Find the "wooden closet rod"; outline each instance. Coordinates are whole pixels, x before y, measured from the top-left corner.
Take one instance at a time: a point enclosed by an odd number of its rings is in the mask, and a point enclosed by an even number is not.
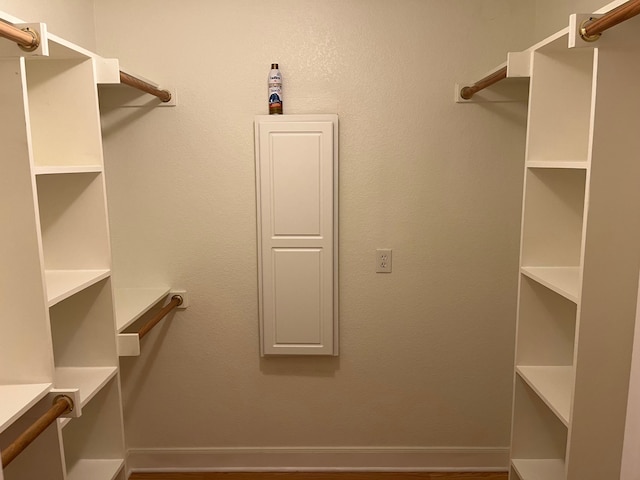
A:
[[[142,327],[138,333],[140,340],[158,323],[170,312],[175,308],[179,306],[183,303],[183,298],[179,295],[173,295],[170,302],[164,307],[158,313],[155,317],[151,319]]]
[[[604,31],[640,14],[640,0],[630,0],[623,4],[608,12],[598,19],[590,20],[582,24],[579,32],[582,39],[586,41],[594,41],[598,39]]]
[[[29,427],[13,442],[5,449],[1,453],[1,460],[3,469],[8,465],[22,452],[61,415],[72,411],[74,407],[73,401],[70,397],[63,395],[55,397],[52,407]]]
[[[161,90],[149,83],[134,77],[124,72],[120,71],[120,79],[121,83],[125,84],[155,96],[159,98],[163,102],[168,102],[171,100],[172,96],[170,92],[166,90]]]
[[[507,67],[505,66],[499,70],[485,77],[477,82],[471,86],[466,86],[461,89],[460,95],[463,99],[468,100],[472,98],[474,94],[506,78],[507,78]]]
[[[40,39],[37,33],[29,28],[21,29],[0,20],[0,36],[15,42],[22,48],[27,51],[34,51],[40,44]]]

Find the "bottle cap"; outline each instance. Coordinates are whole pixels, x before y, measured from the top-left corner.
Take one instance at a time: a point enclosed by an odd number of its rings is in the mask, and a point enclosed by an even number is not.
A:
[[[277,63],[272,63],[271,65],[271,69],[277,69],[279,68]]]

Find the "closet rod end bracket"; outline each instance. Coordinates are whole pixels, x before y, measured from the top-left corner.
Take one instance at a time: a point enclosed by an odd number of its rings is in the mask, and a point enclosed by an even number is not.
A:
[[[80,390],[76,388],[72,389],[59,388],[57,389],[51,389],[47,396],[47,401],[53,404],[61,398],[66,399],[69,405],[69,409],[59,417],[62,418],[77,418],[81,416],[81,405]]]
[[[603,33],[598,33],[590,36],[587,32],[587,27],[595,18],[591,17],[581,22],[579,30],[579,34],[582,40],[586,42],[594,42],[600,39]]]
[[[41,43],[40,36],[37,31],[27,26],[21,29],[24,32],[30,35],[32,39],[31,45],[26,45],[18,44],[20,49],[26,52],[32,52],[38,49]]]
[[[175,297],[179,297],[179,302],[175,309],[186,309],[189,305],[189,298],[187,290],[179,290],[171,290],[167,296],[164,305],[165,305],[172,301]]]
[[[570,14],[568,46],[570,48],[594,48],[594,42],[598,41],[601,37],[601,34],[588,35],[587,28],[590,23],[603,16],[600,14]]]

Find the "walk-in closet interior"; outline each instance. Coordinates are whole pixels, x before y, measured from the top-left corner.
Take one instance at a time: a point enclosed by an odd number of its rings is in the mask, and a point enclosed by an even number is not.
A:
[[[640,336],[637,330],[640,264],[640,88],[640,0],[353,0],[136,0],[0,0],[0,420],[1,480],[127,480],[133,472],[377,472],[504,473],[511,480],[637,480],[640,476]]]

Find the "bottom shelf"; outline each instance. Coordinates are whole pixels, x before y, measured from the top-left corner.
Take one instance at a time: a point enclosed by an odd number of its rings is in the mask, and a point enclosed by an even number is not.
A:
[[[76,462],[67,472],[67,480],[114,480],[122,469],[124,465],[124,459],[83,459]]]
[[[514,469],[521,480],[563,480],[566,478],[564,461],[559,459],[513,459],[512,464]]]
[[[61,431],[67,475],[67,480],[123,480],[123,468],[125,453],[119,387],[116,376],[104,385],[88,405],[83,405],[82,413],[80,417],[72,419]]]

